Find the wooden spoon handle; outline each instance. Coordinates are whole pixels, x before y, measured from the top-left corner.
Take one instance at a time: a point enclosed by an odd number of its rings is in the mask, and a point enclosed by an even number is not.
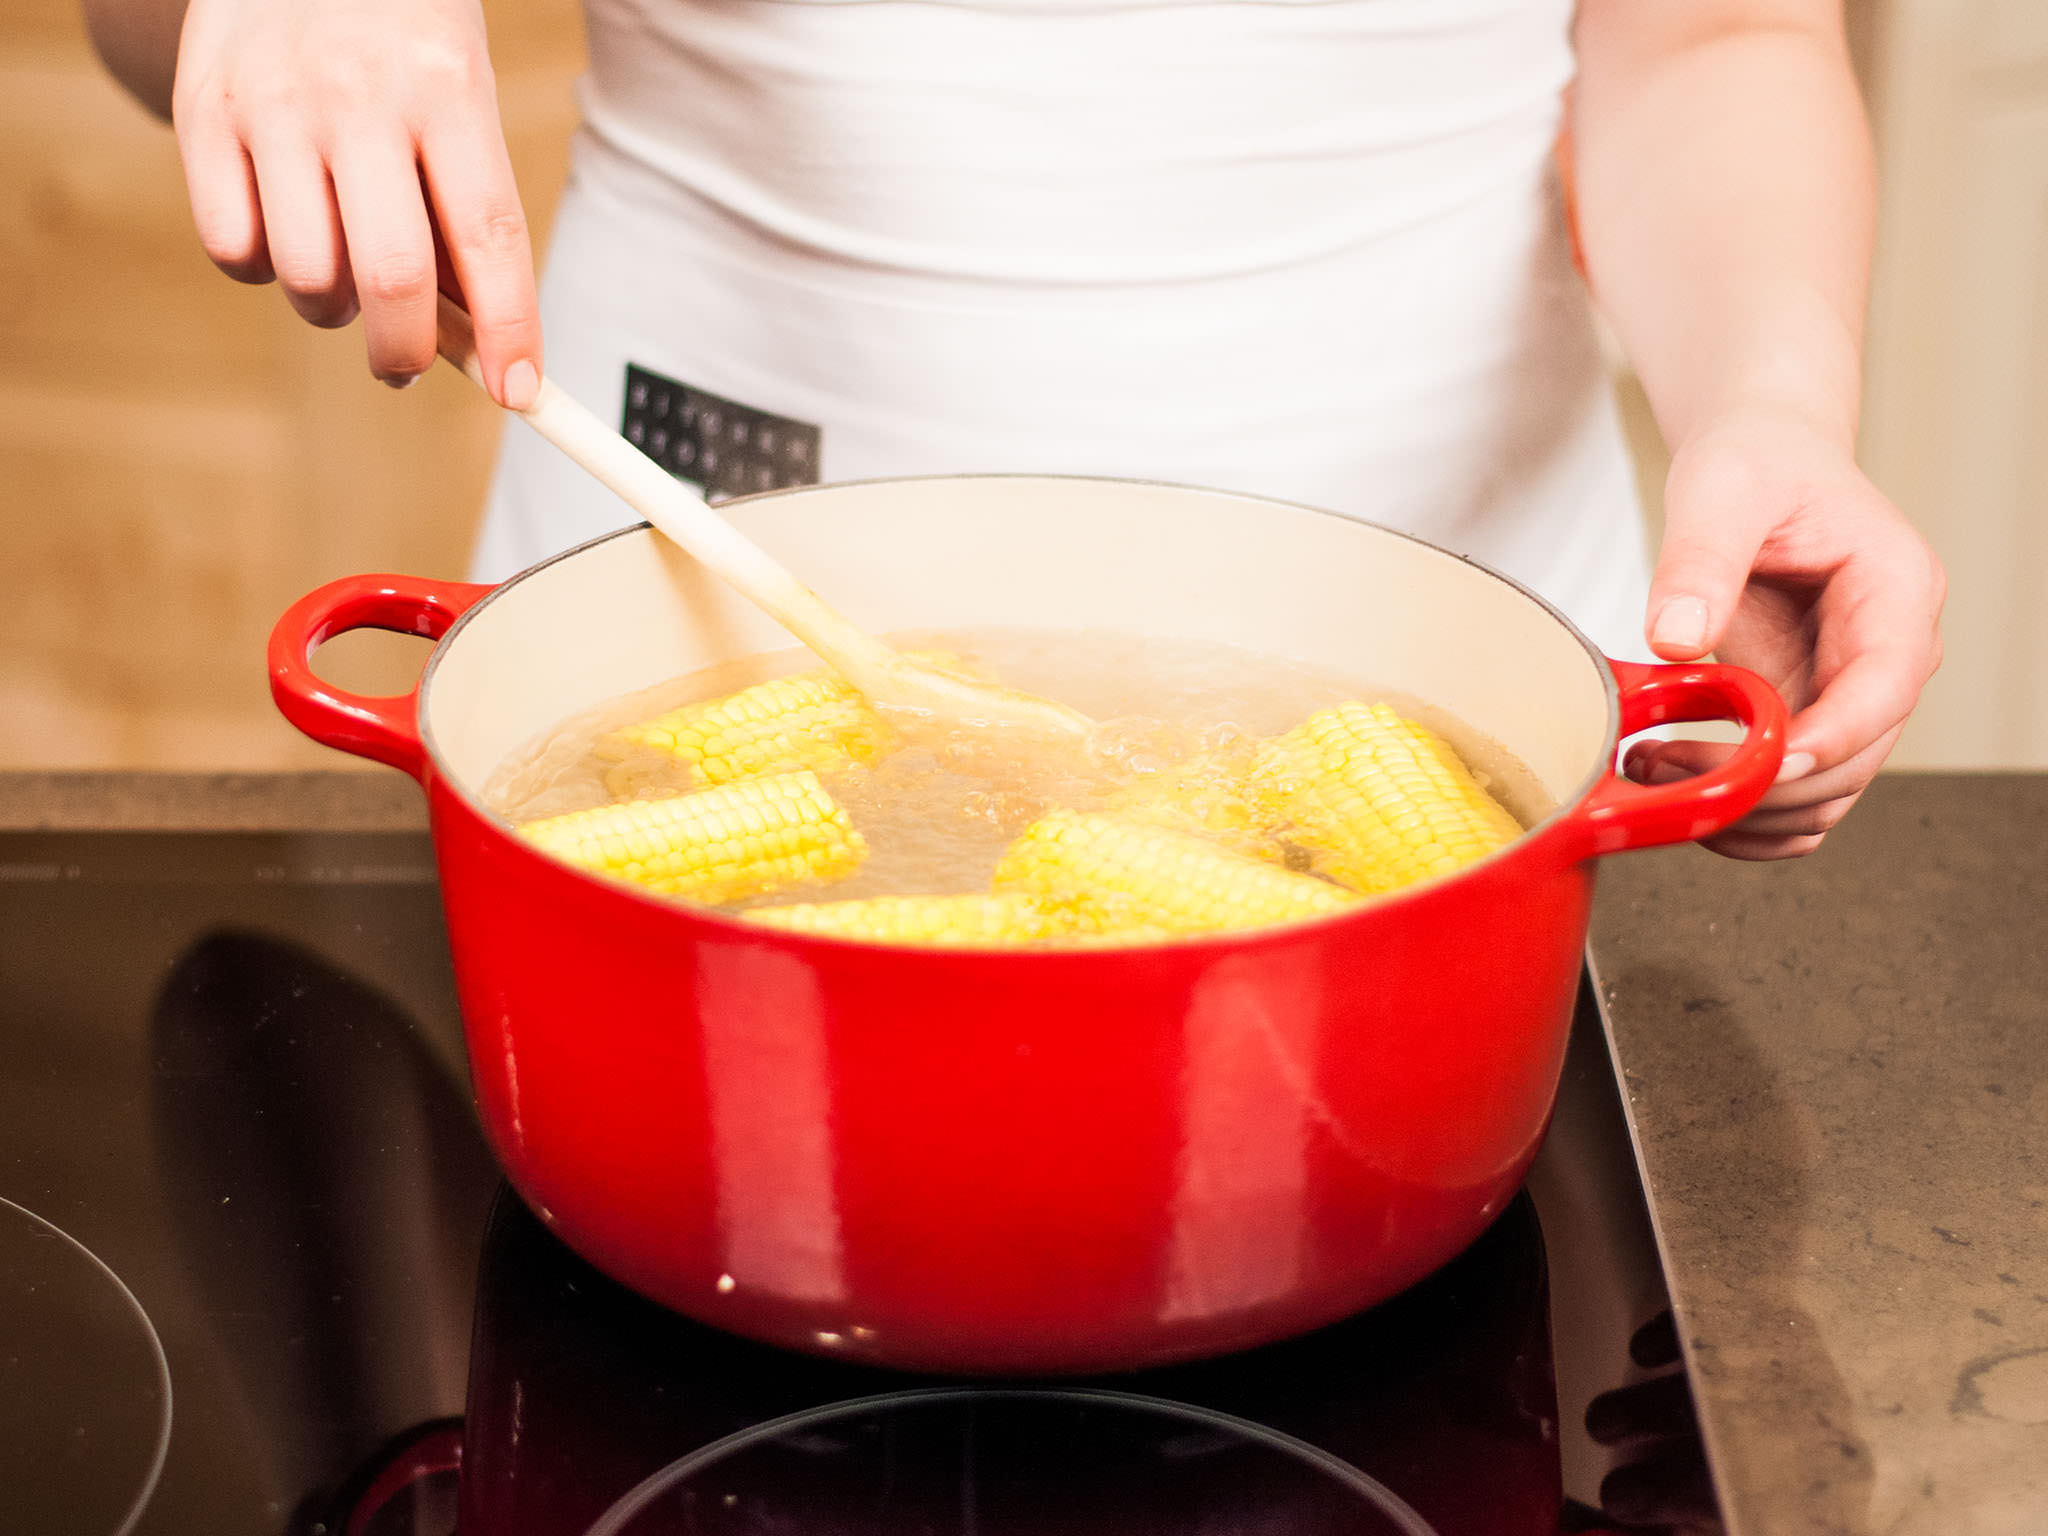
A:
[[[519,414],[539,434],[618,495],[627,504],[716,575],[783,625],[859,687],[863,678],[897,671],[902,659],[878,639],[855,626],[693,492],[545,377],[531,406]],[[482,389],[486,386],[476,354],[473,325],[466,312],[444,295],[439,298],[438,351]]]

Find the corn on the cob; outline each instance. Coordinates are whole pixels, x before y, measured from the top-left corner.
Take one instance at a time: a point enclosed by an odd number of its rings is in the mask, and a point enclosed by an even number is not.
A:
[[[757,907],[741,914],[746,920],[792,931],[881,942],[952,946],[1025,944],[1044,939],[1063,929],[1060,914],[1024,894],[971,894],[886,896],[852,900]]]
[[[598,744],[599,755],[623,760],[648,751],[664,753],[688,765],[701,783],[720,784],[741,778],[808,768],[823,775],[875,759],[893,740],[893,732],[866,698],[834,672],[819,670],[777,678],[720,697],[686,705],[614,732]],[[923,650],[907,653],[915,659],[966,675],[976,675],[955,656],[947,652]]]
[[[1252,795],[1284,823],[1283,834],[1313,851],[1315,870],[1360,892],[1380,893],[1462,867],[1518,836],[1521,829],[1512,816],[1486,793],[1447,743],[1423,726],[1403,718],[1385,705],[1351,702],[1322,711],[1294,729],[1263,744],[1253,769]]]
[[[1141,942],[1172,937],[1172,930],[1158,924],[1137,921],[1107,902],[1045,899],[1012,890],[990,893],[890,896],[819,903],[800,903],[752,908],[739,914],[743,919],[791,931],[878,942],[954,947],[1091,946]]]
[[[711,903],[732,901],[802,881],[830,880],[851,873],[865,856],[867,845],[812,772],[801,771],[742,781],[673,798],[596,807],[525,824],[516,831],[529,842],[566,860],[636,882],[654,891]]]
[[[1234,762],[1219,754],[1207,752],[1142,777],[1108,795],[1102,808],[1119,818],[1198,835],[1240,854],[1270,862],[1282,862],[1286,851],[1270,833],[1262,813],[1249,794],[1245,763]]]
[[[1198,836],[1102,814],[1055,810],[1029,828],[1003,855],[994,877],[997,888],[1023,891],[1070,906],[1084,919],[1111,931],[1140,924],[1180,934],[1241,928],[1334,912],[1356,900],[1348,892],[1319,879],[1272,866],[1232,852]]]
[[[722,784],[747,777],[804,769],[826,774],[874,758],[886,744],[890,734],[883,720],[856,689],[832,672],[817,671],[771,680],[716,699],[687,705],[614,733],[601,748],[614,757],[638,751],[661,751],[690,764],[707,784]]]

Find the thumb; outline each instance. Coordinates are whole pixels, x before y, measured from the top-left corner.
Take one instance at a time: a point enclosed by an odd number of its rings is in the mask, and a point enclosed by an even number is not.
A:
[[[1720,643],[1747,584],[1760,544],[1758,533],[1726,507],[1690,506],[1674,494],[1668,503],[1666,529],[1651,585],[1644,632],[1653,651],[1668,661],[1691,661],[1707,654]]]

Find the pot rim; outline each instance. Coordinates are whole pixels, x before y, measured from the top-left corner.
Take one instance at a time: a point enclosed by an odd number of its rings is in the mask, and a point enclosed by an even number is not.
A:
[[[983,963],[993,958],[1024,963],[1224,949],[1236,952],[1291,940],[1306,933],[1356,922],[1392,907],[1425,898],[1528,850],[1578,809],[1612,769],[1619,738],[1620,688],[1607,657],[1559,608],[1520,581],[1479,560],[1395,528],[1312,505],[1244,492],[1133,477],[994,472],[877,477],[781,488],[730,498],[719,505],[729,507],[833,490],[934,482],[1029,481],[1180,491],[1314,514],[1394,537],[1460,563],[1512,589],[1566,630],[1595,665],[1608,712],[1601,751],[1579,784],[1543,818],[1506,844],[1465,866],[1368,899],[1347,910],[1242,929],[1117,945],[1033,948],[992,945],[931,946],[767,929],[712,907],[685,904],[581,868],[521,844],[522,848],[593,888],[722,929],[726,936],[882,956],[913,956],[925,961],[955,957]],[[550,556],[497,583],[455,619],[426,660],[417,689],[416,723],[433,778],[501,838],[516,841],[510,827],[445,761],[432,729],[428,700],[442,658],[474,618],[512,588],[573,557],[612,540],[654,530],[645,519],[605,532]]]

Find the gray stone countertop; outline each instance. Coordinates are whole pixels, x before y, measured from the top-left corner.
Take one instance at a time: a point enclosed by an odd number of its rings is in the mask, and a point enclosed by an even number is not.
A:
[[[1686,848],[1615,857],[1603,865],[1592,941],[1634,1129],[1725,1510],[1735,1536],[2041,1536],[2048,1531],[2048,774],[1884,776],[1817,854],[1796,863],[1745,866]]]
[[[2048,1531],[2048,775],[1899,775],[1884,777],[1817,855],[1788,865],[1741,865],[1689,848],[1616,856],[1603,866],[1592,941],[1647,1184],[1731,1536],[2044,1536]],[[394,772],[276,775],[0,773],[0,827],[397,830],[425,824],[419,792]]]

